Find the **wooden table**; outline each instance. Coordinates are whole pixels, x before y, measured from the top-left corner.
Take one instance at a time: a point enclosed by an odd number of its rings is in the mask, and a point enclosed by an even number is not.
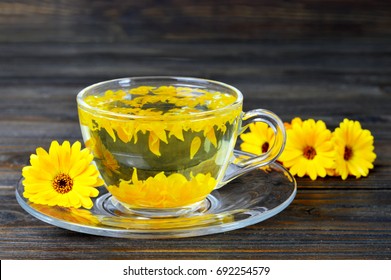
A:
[[[231,5],[212,4],[207,1],[179,1],[131,1],[127,4],[117,1],[73,1],[55,1],[0,1],[0,259],[281,259],[391,259],[391,8],[388,1],[374,4],[370,1],[351,2],[343,1],[280,3],[273,1],[230,1]],[[75,98],[79,90],[92,83],[113,78],[144,75],[173,75],[203,77],[223,81],[243,90],[245,111],[261,107],[274,111],[286,122],[297,116],[324,120],[332,130],[345,118],[357,120],[374,135],[377,157],[374,168],[367,178],[342,180],[332,177],[312,181],[307,178],[297,178],[298,192],[294,201],[286,210],[268,220],[242,229],[214,235],[181,239],[155,240],[138,240],[101,237],[66,230],[41,222],[24,211],[15,200],[15,187],[30,156],[38,146],[47,148],[52,140],[81,140]]]

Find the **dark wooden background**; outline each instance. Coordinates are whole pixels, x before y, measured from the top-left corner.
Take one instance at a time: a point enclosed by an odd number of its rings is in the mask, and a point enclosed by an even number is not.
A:
[[[391,259],[391,12],[391,2],[363,0],[304,1],[274,1],[230,0],[223,1],[157,0],[153,1],[18,0],[0,2],[0,259],[286,259]],[[282,213],[264,222],[234,231],[215,235],[175,240],[133,240],[98,237],[65,230],[44,223],[28,215],[16,202],[14,192],[22,167],[28,163],[29,156],[39,146],[47,147],[52,140],[81,140],[75,98],[78,91],[89,84],[107,79],[143,75],[173,75],[209,78],[232,84],[244,92],[246,110],[262,107],[272,110],[286,122],[297,116],[324,120],[332,131],[345,117],[357,120],[374,134],[377,157],[374,169],[367,178],[343,180],[331,177],[314,181],[298,177],[298,194],[293,203]]]

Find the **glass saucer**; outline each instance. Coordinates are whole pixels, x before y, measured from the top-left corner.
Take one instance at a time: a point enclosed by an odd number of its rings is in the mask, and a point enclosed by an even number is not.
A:
[[[277,214],[286,208],[293,200],[296,194],[296,181],[287,170],[277,163],[253,170],[237,178],[221,188],[212,192],[197,210],[184,216],[165,218],[151,218],[139,216],[123,207],[108,193],[104,187],[100,188],[100,195],[95,199],[93,208],[89,210],[40,205],[31,203],[22,196],[24,189],[21,179],[16,189],[16,198],[23,209],[33,216],[47,223],[66,229],[89,234],[104,236],[141,239],[174,238],[197,236],[220,233],[237,229],[261,222]]]

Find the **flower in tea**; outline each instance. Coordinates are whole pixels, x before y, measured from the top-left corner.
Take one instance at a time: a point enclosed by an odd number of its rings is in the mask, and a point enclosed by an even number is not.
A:
[[[249,125],[250,132],[241,134],[240,137],[243,141],[240,146],[241,150],[247,152],[257,155],[260,155],[267,152],[273,143],[274,143],[275,135],[272,129],[266,123],[260,122],[256,122]]]
[[[349,175],[353,175],[357,178],[368,175],[370,169],[374,168],[373,163],[377,155],[373,152],[374,148],[374,139],[370,131],[362,128],[359,122],[346,119],[336,128],[333,134],[333,141],[336,147],[336,174],[341,176],[344,181]]]
[[[295,121],[287,131],[287,140],[285,149],[278,160],[282,161],[284,166],[288,168],[292,175],[297,175],[300,177],[307,175],[314,181],[318,176],[325,177],[327,173],[327,169],[334,168],[334,159],[335,153],[331,139],[331,131],[327,129],[326,124],[322,121],[315,122],[312,118],[303,122]]]
[[[23,183],[25,190],[23,194],[30,201],[37,204],[42,204],[51,206],[76,207],[92,208],[93,204],[91,197],[95,197],[100,193],[96,188],[104,183],[100,178],[98,170],[92,163],[93,156],[88,149],[81,149],[81,143],[77,141],[71,146],[69,141],[64,141],[61,146],[57,141],[53,141],[50,146],[49,153],[40,147],[36,149],[36,154],[32,154],[30,158],[31,165],[23,168],[22,173],[24,178]]]
[[[195,176],[191,175],[190,181],[181,173],[174,173],[168,176],[163,171],[157,174],[149,177],[145,180],[139,180],[138,175],[138,171],[135,167],[130,181],[122,180],[120,181],[119,186],[112,185],[107,187],[110,192],[122,202],[124,202],[132,206],[133,205],[152,208],[157,207],[171,208],[180,207],[184,205],[189,205],[201,200],[205,197],[215,188],[217,181],[212,177],[210,173],[206,174],[199,173]]]
[[[92,137],[85,143],[87,148],[91,151],[96,159],[100,160],[100,161],[104,167],[106,173],[111,176],[114,173],[119,173],[118,169],[120,168],[118,162],[115,158],[103,144],[99,138],[97,136],[96,138]]]
[[[103,111],[122,114],[114,118],[108,118],[94,114],[90,111],[79,108],[80,122],[92,132],[104,130],[115,143],[119,139],[125,143],[132,141],[136,144],[141,134],[148,134],[148,148],[157,157],[161,157],[161,142],[167,144],[171,135],[184,142],[184,132],[202,132],[204,137],[216,148],[218,144],[216,134],[220,132],[225,133],[228,125],[232,125],[241,112],[241,108],[237,106],[233,109],[221,112],[212,118],[189,118],[183,121],[182,116],[223,108],[233,104],[236,100],[235,96],[220,92],[211,92],[201,89],[185,87],[164,86],[156,87],[141,86],[131,89],[127,92],[123,90],[114,91],[108,90],[101,96],[88,96],[83,100],[89,105]],[[148,122],[142,118],[124,118],[124,115],[135,116],[149,116]],[[192,156],[198,143],[196,142],[188,153]]]

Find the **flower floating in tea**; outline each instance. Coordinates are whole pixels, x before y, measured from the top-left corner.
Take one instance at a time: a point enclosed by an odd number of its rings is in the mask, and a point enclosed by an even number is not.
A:
[[[161,207],[166,208],[173,208],[192,204],[203,199],[215,188],[217,182],[209,173],[205,175],[201,173],[194,176],[191,174],[191,179],[189,180],[183,175],[178,173],[174,173],[168,176],[161,172],[154,176],[150,176],[145,180],[140,180],[138,177],[138,172],[135,167],[130,181],[121,180],[118,186],[112,185],[107,187],[112,194],[121,201],[126,203],[130,206],[133,206],[153,208]]]
[[[30,166],[24,167],[22,171],[24,190],[23,196],[33,203],[54,206],[72,207],[76,208],[83,207],[89,209],[94,205],[90,197],[96,197],[99,193],[97,187],[102,185],[103,181],[99,178],[99,173],[92,161],[93,157],[88,149],[81,149],[81,143],[77,141],[71,146],[69,141],[64,141],[61,146],[57,141],[53,141],[50,146],[48,153],[42,147],[36,148],[36,154],[32,154],[30,158]]]
[[[373,162],[377,155],[373,152],[374,148],[373,143],[374,139],[369,130],[362,129],[359,122],[346,119],[345,118],[338,128],[336,128],[333,134],[334,135],[333,139],[336,147],[336,174],[341,176],[344,180],[350,175],[356,176],[356,178],[360,178],[362,176],[368,176],[369,170],[373,168]]]
[[[141,86],[128,91],[120,90],[114,91],[108,90],[101,95],[87,96],[84,100],[88,105],[108,114],[115,114],[110,118],[94,114],[88,108],[79,110],[81,124],[87,127],[92,131],[105,131],[115,143],[118,137],[122,142],[127,143],[131,141],[135,144],[139,141],[140,134],[148,134],[148,146],[151,152],[157,156],[161,156],[160,146],[162,142],[166,144],[172,136],[179,140],[184,141],[183,133],[189,131],[202,134],[212,145],[217,146],[217,133],[225,133],[227,123],[231,124],[241,112],[241,108],[219,112],[219,117],[196,119],[197,114],[212,110],[218,110],[234,103],[236,99],[231,95],[219,92],[211,92],[201,89],[185,87],[163,86],[157,87]],[[189,115],[187,119],[183,121],[183,115]],[[156,115],[156,121],[150,119]],[[147,121],[141,117],[149,117]],[[194,154],[189,151],[189,156]]]

